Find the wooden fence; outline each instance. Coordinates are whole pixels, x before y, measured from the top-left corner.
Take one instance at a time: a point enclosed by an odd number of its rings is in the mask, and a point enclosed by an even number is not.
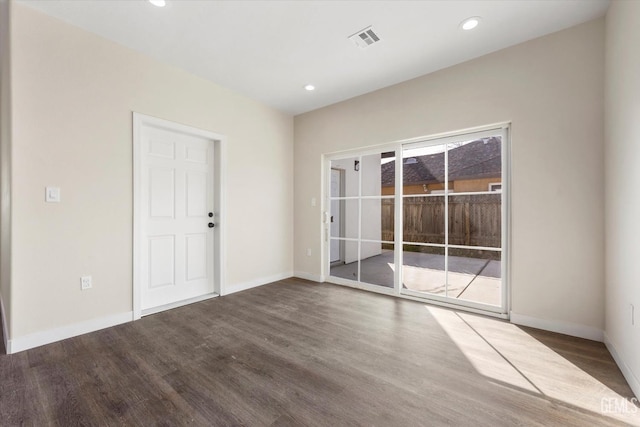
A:
[[[461,195],[449,196],[449,244],[470,246],[501,247],[501,194]],[[404,229],[403,238],[404,242],[415,242],[443,244],[445,239],[444,220],[445,211],[444,196],[438,197],[410,197],[404,199],[403,219]],[[382,199],[382,239],[388,241],[394,241],[394,199]]]

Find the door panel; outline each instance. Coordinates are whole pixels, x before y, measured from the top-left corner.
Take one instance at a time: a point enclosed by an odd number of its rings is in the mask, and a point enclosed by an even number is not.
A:
[[[331,200],[331,229],[330,234],[333,236],[340,236],[343,222],[342,221],[342,213],[341,202],[338,200]],[[338,198],[343,194],[342,181],[342,171],[337,169],[331,169],[331,194]],[[338,240],[331,240],[330,255],[330,263],[338,262],[344,260],[343,247],[343,243]]]
[[[208,192],[207,185],[207,173],[199,172],[188,172],[186,176],[186,186],[187,190],[186,205],[187,217],[202,217],[207,215],[207,193]]]
[[[447,144],[415,143],[403,149],[404,164],[403,233],[403,289],[413,296],[423,293],[428,297],[437,296],[440,301],[502,313],[506,312],[506,289],[501,277],[503,269],[502,251],[505,245],[502,213],[504,209],[502,188],[503,180],[503,130],[460,136],[457,141]]]
[[[175,274],[174,270],[175,262],[175,239],[173,235],[168,236],[156,236],[149,239],[149,288],[157,288],[165,286],[171,286],[175,284]]]
[[[172,159],[176,158],[175,157],[175,144],[171,141],[158,139],[156,138],[150,140],[149,147],[149,154],[154,156]]]
[[[173,218],[175,202],[174,198],[175,188],[174,170],[165,168],[151,168],[149,172],[149,184],[150,188],[149,193],[150,218]]]
[[[186,280],[189,281],[206,278],[207,272],[206,248],[207,242],[207,233],[187,235],[185,238],[186,242],[186,262],[187,266],[186,271]]]
[[[444,296],[446,293],[446,279],[445,248],[410,245],[404,244],[402,275],[403,279],[403,289],[407,289],[418,292],[422,292]]]
[[[146,213],[143,219],[143,233],[148,243],[141,248],[141,308],[145,310],[208,294],[214,293],[214,229],[207,226],[212,219],[207,214],[213,211],[214,198],[213,141],[207,139],[165,129],[144,127],[142,137],[143,148],[141,194],[142,212]]]
[[[193,162],[205,164],[207,163],[207,150],[202,147],[198,147],[191,144],[186,147],[186,160]]]

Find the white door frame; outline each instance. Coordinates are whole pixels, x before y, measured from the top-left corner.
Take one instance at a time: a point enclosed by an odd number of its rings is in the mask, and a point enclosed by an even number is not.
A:
[[[161,127],[169,130],[214,140],[214,213],[216,211],[214,245],[214,294],[177,303],[171,306],[179,306],[214,296],[225,294],[226,277],[224,268],[226,264],[225,260],[226,252],[225,236],[226,224],[225,208],[226,204],[225,183],[226,172],[224,159],[226,159],[226,137],[219,134],[166,120],[133,112],[133,320],[140,319],[143,314],[141,307],[141,290],[142,282],[140,264],[140,255],[143,229],[141,225],[143,220],[141,209],[142,157],[142,131],[145,126]],[[166,306],[161,309],[171,308]]]

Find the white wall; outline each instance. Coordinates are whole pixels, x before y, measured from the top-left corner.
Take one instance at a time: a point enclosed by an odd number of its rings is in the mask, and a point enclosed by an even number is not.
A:
[[[21,5],[15,4],[13,26],[13,186],[13,270],[11,339],[20,339],[31,334],[132,311],[132,111],[208,130],[227,137],[227,250],[226,256],[227,288],[232,290],[292,275],[292,207],[293,119],[289,116],[228,90]],[[44,189],[48,184],[61,187],[62,203],[44,204]],[[80,292],[79,277],[86,274],[93,275],[93,290]]]
[[[640,45],[640,2],[613,1],[608,11],[606,21],[606,146],[605,167],[606,187],[606,341],[636,395],[640,397],[640,293],[638,259],[640,228],[640,169],[637,164],[640,156],[640,57],[637,50]],[[631,323],[631,304],[635,305],[635,327]]]
[[[604,323],[604,284],[603,137],[604,20],[600,19],[516,46],[431,74],[295,117],[295,233],[294,262],[296,275],[321,278],[321,206],[313,207],[307,202],[312,196],[321,200],[321,154],[507,121],[512,123],[512,308],[513,313],[530,324],[546,318],[552,328],[601,340]],[[314,256],[305,257],[305,248],[312,248]]]
[[[11,311],[11,211],[11,164],[10,160],[11,148],[11,61],[10,36],[12,5],[8,0],[0,0],[0,303],[2,312],[5,344],[8,338],[7,333],[10,327]]]

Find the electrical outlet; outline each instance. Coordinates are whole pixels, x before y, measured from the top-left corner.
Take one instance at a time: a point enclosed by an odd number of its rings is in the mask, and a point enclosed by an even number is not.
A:
[[[58,187],[46,187],[45,190],[45,201],[51,203],[59,203],[61,200],[60,192],[60,188]]]
[[[92,277],[90,276],[81,276],[81,290],[86,290],[92,288]]]
[[[312,254],[312,252],[311,248],[307,248],[306,253],[308,257],[309,255],[309,258]]]
[[[633,304],[630,304],[631,318],[631,325],[634,326],[635,326],[635,309]]]

